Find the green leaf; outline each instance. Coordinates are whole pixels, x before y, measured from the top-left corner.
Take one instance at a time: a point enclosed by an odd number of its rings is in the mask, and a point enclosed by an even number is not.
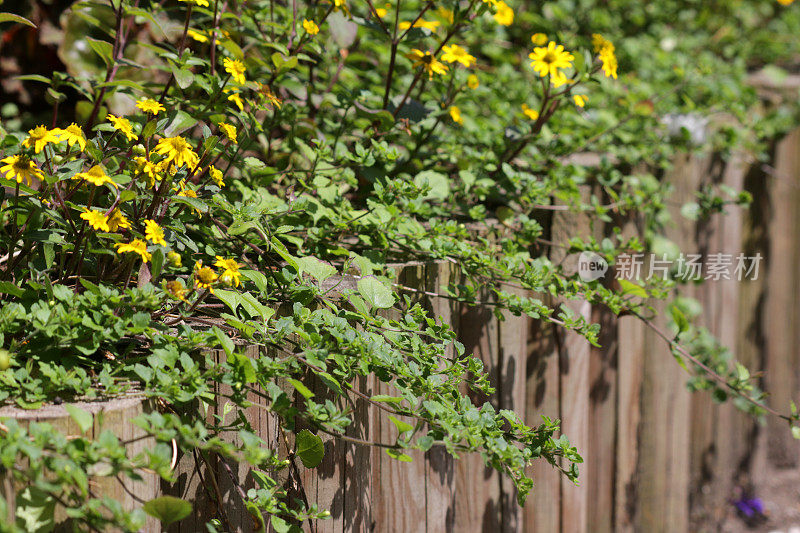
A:
[[[649,297],[647,291],[641,286],[630,281],[623,279],[619,279],[618,281],[622,290],[623,295],[630,295],[645,298]]]
[[[192,503],[172,496],[162,496],[146,502],[142,508],[147,514],[160,520],[163,525],[168,525],[179,521],[190,515],[192,511]]]
[[[689,323],[684,313],[676,306],[674,305],[670,307],[670,312],[673,320],[677,328],[679,333],[689,330]]]
[[[306,468],[315,468],[322,462],[324,455],[324,446],[321,438],[305,429],[296,435],[296,454],[301,460]]]
[[[430,187],[430,189],[425,197],[427,199],[433,199],[441,201],[446,199],[450,194],[449,178],[443,174],[433,171],[424,171],[415,176],[414,183],[419,187]]]
[[[391,457],[397,460],[404,462],[411,462],[414,460],[410,456],[395,449],[386,449],[386,453]]]
[[[401,434],[409,431],[413,431],[414,427],[408,423],[398,419],[391,415],[388,415],[392,423],[396,426],[398,430]]]
[[[240,353],[230,353],[228,356],[228,363],[243,374],[243,379],[245,383],[254,383],[258,379],[254,367],[249,357]]]
[[[236,313],[236,310],[240,303],[237,291],[222,289],[216,289],[213,295],[221,300],[230,308],[233,313]]]
[[[197,120],[185,112],[180,110],[178,110],[175,114],[170,123],[166,128],[164,132],[165,136],[170,137],[175,136],[194,126],[197,122]]]
[[[113,59],[112,60],[113,49],[111,43],[89,37],[86,37],[87,41],[94,52],[104,61],[107,66],[111,66]]]
[[[378,279],[373,276],[368,276],[360,279],[357,283],[357,288],[360,294],[371,306],[379,308],[389,308],[395,303],[394,295],[390,289],[381,283]]]
[[[396,397],[385,395],[375,395],[370,398],[371,401],[379,402],[394,403],[400,403],[405,399],[401,397]]]
[[[308,399],[312,398],[316,395],[309,389],[300,381],[292,378],[287,378],[287,381],[292,384],[297,391],[303,396]]]
[[[34,28],[38,27],[34,23],[27,19],[21,16],[6,12],[2,12],[0,15],[0,23],[7,22],[14,22],[26,25]]]
[[[312,256],[307,256],[296,259],[300,268],[300,272],[306,272],[319,282],[321,282],[330,277],[336,273],[336,268],[328,263],[322,261]]]
[[[9,294],[16,297],[21,297],[25,291],[14,284],[5,280],[0,283],[0,293],[5,294]]]
[[[227,356],[230,357],[233,353],[235,345],[233,341],[229,338],[227,334],[217,327],[215,325],[212,330],[216,336],[220,343]]]
[[[56,502],[54,498],[42,490],[34,486],[30,486],[25,488],[16,495],[16,509],[17,525],[23,531],[31,533],[44,533],[52,531],[55,525],[54,515]]]
[[[70,404],[65,404],[65,409],[73,420],[77,423],[82,433],[86,433],[92,428],[93,422],[93,415],[85,410]]]
[[[183,69],[172,66],[171,70],[175,78],[176,82],[181,89],[185,89],[191,86],[194,80],[194,74],[187,69]]]

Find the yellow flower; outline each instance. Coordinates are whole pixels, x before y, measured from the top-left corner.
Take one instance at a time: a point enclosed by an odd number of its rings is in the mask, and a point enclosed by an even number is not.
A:
[[[413,61],[413,67],[417,67],[422,66],[429,75],[429,78],[432,78],[434,73],[443,75],[447,72],[448,67],[435,58],[430,52],[413,49],[410,53],[406,54],[407,58]]]
[[[414,23],[414,27],[424,28],[429,30],[434,33],[440,25],[440,21],[427,21],[420,19]],[[411,23],[406,21],[399,23],[399,30],[406,30],[411,27]]]
[[[147,250],[147,246],[144,240],[136,238],[129,243],[116,243],[115,246],[118,254],[129,253],[135,253],[139,255],[144,262],[151,260],[152,256]]]
[[[81,128],[74,123],[73,123],[66,128],[58,130],[57,134],[59,138],[59,142],[66,141],[70,147],[77,143],[80,151],[84,151],[87,143]]]
[[[499,24],[505,26],[509,26],[513,23],[514,17],[514,13],[513,9],[509,6],[502,0],[498,0],[496,4],[497,10],[494,16],[495,21]]]
[[[527,104],[523,103],[521,107],[524,114],[527,117],[531,120],[537,120],[539,117],[539,112],[529,107]]]
[[[182,260],[180,254],[174,251],[169,251],[166,257],[168,263],[177,268],[182,266]]]
[[[572,67],[574,56],[570,53],[564,50],[563,46],[551,41],[547,47],[536,47],[533,52],[529,54],[529,58],[532,60],[531,65],[538,74],[543,78],[549,74],[552,82],[557,79],[560,82],[566,82],[566,76],[558,70]]]
[[[164,233],[162,228],[158,224],[155,220],[149,219],[145,221],[145,238],[154,244],[159,244],[165,246],[167,244],[164,237]]]
[[[376,8],[375,11],[378,16],[378,17],[383,18],[388,13],[388,9],[391,8],[391,4],[387,2],[384,8]]]
[[[209,169],[209,174],[211,178],[218,187],[223,188],[225,185],[223,178],[223,173],[212,165]]]
[[[178,280],[172,280],[174,281],[164,282],[164,290],[177,300],[186,301],[186,295],[187,291],[182,282]]]
[[[148,187],[153,187],[156,180],[161,181],[160,169],[158,165],[141,156],[138,156],[133,159],[136,165],[136,172],[145,176],[148,181]]]
[[[268,105],[280,108],[282,107],[282,102],[271,90],[268,86],[259,83],[259,93],[263,101],[265,99]]]
[[[599,57],[602,64],[602,69],[606,77],[610,77],[617,79],[618,73],[617,75],[618,63],[613,47],[604,49],[600,52]]]
[[[475,89],[479,87],[480,83],[479,84],[479,79],[476,75],[472,74],[467,78],[467,84],[470,89]]]
[[[453,121],[458,124],[463,124],[463,117],[462,119],[460,108],[456,106],[451,106],[449,109],[449,113]]]
[[[437,8],[437,14],[443,19],[450,24],[454,24],[454,12],[451,10],[441,6]]]
[[[0,173],[4,173],[7,180],[16,179],[17,183],[22,183],[24,179],[29,187],[32,184],[33,177],[39,180],[43,180],[43,173],[32,160],[25,156],[21,155],[15,155],[4,158],[0,161],[6,165],[0,166]]]
[[[78,179],[85,180],[96,186],[101,186],[107,183],[116,188],[117,186],[104,171],[102,167],[98,165],[95,165],[87,171],[76,174],[72,179]]]
[[[219,279],[222,282],[228,285],[239,286],[240,284],[241,273],[239,271],[240,265],[233,259],[225,259],[220,256],[216,256],[216,260],[215,264],[221,272]]]
[[[231,75],[231,76],[235,82],[242,85],[246,83],[245,72],[245,66],[241,61],[228,58],[223,59],[223,64],[226,72]]]
[[[222,122],[218,124],[220,129],[228,138],[231,142],[236,143],[237,141],[237,132],[236,128],[232,125],[227,123]]]
[[[198,6],[203,7],[209,7],[209,3],[208,0],[180,0],[181,2],[188,3],[192,3]]]
[[[457,45],[446,45],[442,47],[443,53],[441,59],[449,63],[459,62],[466,67],[470,67],[476,60],[476,58],[468,53],[467,50]]]
[[[133,131],[132,125],[127,119],[108,114],[106,118],[112,123],[114,128],[118,131],[120,131],[126,136],[127,140],[131,141],[136,139],[137,135]]]
[[[499,0],[482,0],[483,2],[492,6],[496,6],[498,1]]]
[[[92,210],[87,210],[79,216],[80,218],[86,221],[91,225],[93,229],[106,232],[110,231],[107,218],[102,211]]]
[[[306,32],[310,35],[315,35],[319,33],[319,28],[313,20],[303,19],[302,25]]]
[[[197,198],[197,193],[191,189],[186,186],[186,179],[181,179],[176,190],[178,190],[178,196],[188,197],[193,198]]]
[[[793,0],[778,0],[778,2],[782,5],[787,6],[793,3],[795,1]]]
[[[21,144],[25,147],[29,148],[33,147],[36,154],[40,153],[48,143],[59,143],[58,134],[60,130],[49,130],[44,126],[37,126],[37,127],[29,131],[29,137]]]
[[[585,105],[588,99],[585,95],[579,95],[575,94],[577,95],[573,95],[573,99],[576,106],[583,108]]]
[[[205,35],[202,33],[192,29],[187,30],[187,35],[191,38],[198,42],[203,43],[208,42],[209,38]]]
[[[181,136],[163,138],[159,141],[155,149],[156,153],[160,155],[166,156],[166,161],[175,167],[179,167],[185,164],[190,169],[196,167],[199,161],[199,157],[194,151],[191,145]]]
[[[342,9],[344,12],[349,14],[349,10],[347,5],[346,0],[333,0],[334,7],[334,11],[339,11],[337,10]]]
[[[112,213],[108,218],[107,223],[108,223],[109,231],[114,232],[118,231],[121,228],[125,229],[129,229],[131,225],[127,218],[121,213],[119,209],[115,209]]]
[[[227,99],[228,101],[232,101],[239,109],[241,112],[244,109],[243,102],[241,98],[238,93],[234,92],[234,93],[230,94]],[[229,91],[224,91],[227,92]]]
[[[537,46],[541,46],[547,43],[548,42],[547,35],[543,33],[536,33],[531,36],[531,40],[534,45]]]
[[[602,50],[610,48],[614,52],[614,45],[608,40],[603,37],[603,35],[596,33],[592,35],[592,40],[593,48],[595,53],[600,53]]]
[[[202,261],[198,261],[195,265],[194,274],[194,279],[195,287],[199,289],[208,289],[213,295],[213,289],[212,285],[218,280],[218,277],[214,270],[209,267],[203,266]]]
[[[165,111],[165,107],[159,102],[155,100],[148,98],[137,101],[136,106],[145,113],[149,113],[155,116],[160,112]]]

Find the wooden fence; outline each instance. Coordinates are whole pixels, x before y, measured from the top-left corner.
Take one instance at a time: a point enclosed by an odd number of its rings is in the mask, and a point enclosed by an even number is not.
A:
[[[737,487],[757,486],[776,469],[797,469],[800,449],[783,423],[771,418],[761,427],[729,404],[715,406],[707,393],[690,394],[685,386],[688,376],[673,358],[663,340],[634,317],[616,318],[583,302],[568,302],[574,311],[602,324],[601,348],[592,348],[579,337],[509,313],[500,322],[488,307],[463,307],[450,300],[423,296],[424,304],[456,330],[460,341],[485,363],[497,392],[490,400],[498,408],[513,409],[535,426],[543,415],[563,420],[563,431],[583,454],[579,486],[571,484],[543,462],[530,467],[536,484],[525,508],[518,507],[513,486],[474,455],[454,460],[438,449],[413,454],[413,463],[397,462],[381,451],[326,438],[324,462],[315,470],[301,470],[300,478],[282,480],[298,498],[301,484],[309,501],[331,510],[331,518],[310,525],[312,531],[439,532],[455,531],[522,532],[688,531],[713,526],[730,513],[730,501]],[[741,157],[685,157],[664,178],[675,185],[675,217],[669,236],[687,252],[763,255],[757,281],[715,281],[683,290],[706,307],[701,321],[731,349],[735,357],[753,369],[764,369],[763,385],[775,406],[786,411],[791,400],[800,401],[796,346],[800,345],[800,317],[795,304],[800,292],[800,146],[799,129],[775,145],[771,163],[752,163]],[[204,524],[221,500],[228,521],[239,531],[255,530],[233,479],[238,479],[246,490],[254,485],[239,465],[187,456],[178,458],[178,483],[160,490],[193,501],[195,513],[169,530],[184,532],[205,531]],[[730,207],[727,214],[696,222],[678,216],[679,206],[708,184],[725,184],[752,192],[755,200],[749,209]],[[398,280],[402,285],[436,293],[458,278],[457,264],[405,265]],[[360,399],[353,404],[355,422],[348,429],[349,437],[392,442],[397,431]],[[592,227],[578,213],[556,212],[549,221],[554,241],[578,232],[600,236],[610,228]],[[255,405],[246,412],[255,430],[276,449],[288,449],[273,417]],[[367,394],[388,393],[387,384],[371,381],[360,384]],[[630,234],[640,231],[641,220],[614,220]],[[146,487],[140,497],[150,498],[154,487]]]
[[[378,449],[366,449],[328,437],[324,462],[317,470],[302,470],[301,481],[309,500],[332,510],[331,519],[312,524],[313,531],[438,532],[544,532],[671,531],[710,530],[732,511],[731,500],[737,488],[757,486],[776,468],[797,468],[800,449],[785,424],[771,418],[761,427],[730,404],[715,405],[707,392],[692,394],[685,387],[689,376],[675,361],[664,341],[635,317],[616,318],[583,302],[568,302],[574,311],[602,324],[601,348],[593,348],[577,335],[556,330],[531,319],[509,315],[499,322],[488,307],[462,307],[447,299],[424,296],[427,307],[454,327],[466,349],[482,359],[498,392],[489,400],[498,408],[513,409],[534,426],[542,415],[561,419],[563,431],[584,455],[579,486],[573,485],[543,461],[530,467],[536,485],[524,508],[518,507],[513,486],[473,455],[455,461],[439,449],[414,454],[412,463],[397,462]],[[791,399],[798,401],[798,375],[795,350],[800,330],[794,303],[800,289],[800,129],[776,144],[771,163],[752,163],[737,155],[726,159],[716,156],[680,158],[664,178],[675,185],[674,223],[667,235],[688,253],[763,256],[758,277],[755,281],[720,280],[683,288],[682,293],[700,300],[705,309],[701,322],[725,343],[736,358],[753,369],[766,371],[763,384],[775,406],[786,411]],[[712,183],[750,191],[755,198],[750,208],[729,207],[726,214],[694,222],[680,216],[678,206]],[[456,264],[407,265],[400,274],[401,285],[437,293],[459,274]],[[349,437],[392,442],[397,430],[359,400]],[[555,241],[578,232],[600,236],[609,228],[590,227],[580,214],[558,211],[549,222]],[[230,509],[240,506],[226,469],[218,466],[219,485]],[[252,422],[279,447],[276,426],[255,408]],[[613,221],[631,235],[639,231],[641,220]],[[362,383],[368,394],[388,393],[385,383]],[[237,520],[242,531],[252,531],[251,519],[240,508]],[[174,531],[197,531],[200,522],[186,522]],[[666,328],[663,317],[656,324]]]

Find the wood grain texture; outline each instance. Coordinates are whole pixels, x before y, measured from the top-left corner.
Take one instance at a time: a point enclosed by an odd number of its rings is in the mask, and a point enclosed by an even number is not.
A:
[[[690,428],[690,397],[685,385],[688,375],[675,361],[667,345],[652,330],[645,333],[645,351],[641,400],[641,413],[642,429],[639,435],[638,498],[635,529],[654,532],[685,531],[688,526],[688,511]],[[703,166],[690,157],[680,157],[666,178],[675,188],[673,195],[675,205],[671,210],[673,225],[667,231],[667,236],[683,250],[695,250],[693,222],[680,216],[679,206],[694,199]],[[653,321],[661,330],[666,330],[665,306],[660,302],[654,306],[659,316]],[[686,288],[682,293],[692,297],[692,289]]]
[[[552,419],[560,419],[560,388],[558,354],[552,326],[541,321],[530,320],[528,324],[526,374],[526,393],[525,416],[526,424],[533,427],[542,424],[542,415]],[[528,474],[534,481],[534,487],[524,508],[524,532],[529,533],[548,533],[561,531],[561,473],[544,461],[535,461],[528,469]]]
[[[777,145],[774,158],[774,168],[769,178],[769,218],[766,222],[769,228],[769,252],[765,260],[767,283],[767,297],[764,308],[765,354],[765,389],[770,395],[772,404],[784,410],[792,400],[799,402],[798,391],[797,371],[798,366],[797,345],[798,312],[797,299],[799,294],[798,281],[798,239],[800,235],[798,200],[800,202],[800,130],[794,130]],[[800,443],[792,438],[781,420],[770,418],[767,422],[767,440],[769,461],[774,467],[785,468],[797,466]]]

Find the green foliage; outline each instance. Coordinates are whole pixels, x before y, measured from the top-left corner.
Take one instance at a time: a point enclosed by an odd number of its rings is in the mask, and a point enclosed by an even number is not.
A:
[[[736,148],[763,155],[765,142],[797,122],[797,105],[787,100],[765,106],[747,79],[751,70],[768,64],[766,75],[779,79],[797,58],[800,15],[772,0],[650,2],[559,0],[517,6],[512,24],[505,4],[480,0],[375,4],[249,2],[82,0],[63,12],[58,37],[63,69],[19,77],[23,91],[41,90],[47,106],[4,105],[0,111],[0,184],[0,402],[36,409],[46,402],[107,398],[137,390],[160,406],[131,421],[156,440],[155,446],[134,456],[97,418],[71,405],[66,409],[83,434],[68,438],[47,424],[0,424],[0,471],[27,487],[17,500],[18,527],[27,532],[49,527],[55,506],[63,507],[78,529],[137,531],[148,513],[168,525],[190,514],[190,503],[164,496],[131,510],[89,491],[91,477],[137,480],[146,469],[173,483],[172,445],[204,462],[216,457],[248,464],[255,487],[239,495],[256,522],[286,532],[330,514],[289,494],[279,479],[299,466],[315,469],[324,459],[323,438],[347,439],[354,398],[366,401],[398,429],[392,442],[358,442],[381,447],[398,461],[411,461],[410,451],[441,447],[455,457],[472,452],[516,483],[520,505],[535,483],[525,473],[531,461],[546,461],[575,481],[582,458],[547,412],[539,425],[528,425],[515,413],[473,401],[465,392],[494,393],[482,361],[465,352],[451,327],[430,311],[430,296],[511,312],[578,333],[597,346],[599,327],[560,303],[576,298],[648,320],[652,301],[679,293],[680,279],[608,285],[584,281],[557,259],[559,251],[596,253],[612,264],[620,254],[647,250],[675,254],[676,246],[662,235],[670,223],[671,184],[662,178],[676,155],[711,149],[725,158]],[[679,298],[668,308],[675,330],[662,336],[691,375],[689,385],[761,416],[768,408],[750,373],[693,320],[700,314],[693,302]],[[680,211],[694,220],[750,201],[748,194],[709,186]],[[454,273],[435,291],[409,285],[398,264],[451,264]],[[531,68],[527,53],[551,39],[566,47],[573,59],[544,77]],[[609,229],[604,236],[551,240],[555,210]],[[278,419],[286,458],[255,433],[244,412],[255,406]],[[35,11],[0,17],[3,28],[39,18]],[[390,390],[377,396],[359,386],[369,379]],[[622,224],[638,220],[641,235],[623,237]],[[210,531],[226,530],[222,515],[207,524]],[[532,46],[531,33],[550,36]]]

